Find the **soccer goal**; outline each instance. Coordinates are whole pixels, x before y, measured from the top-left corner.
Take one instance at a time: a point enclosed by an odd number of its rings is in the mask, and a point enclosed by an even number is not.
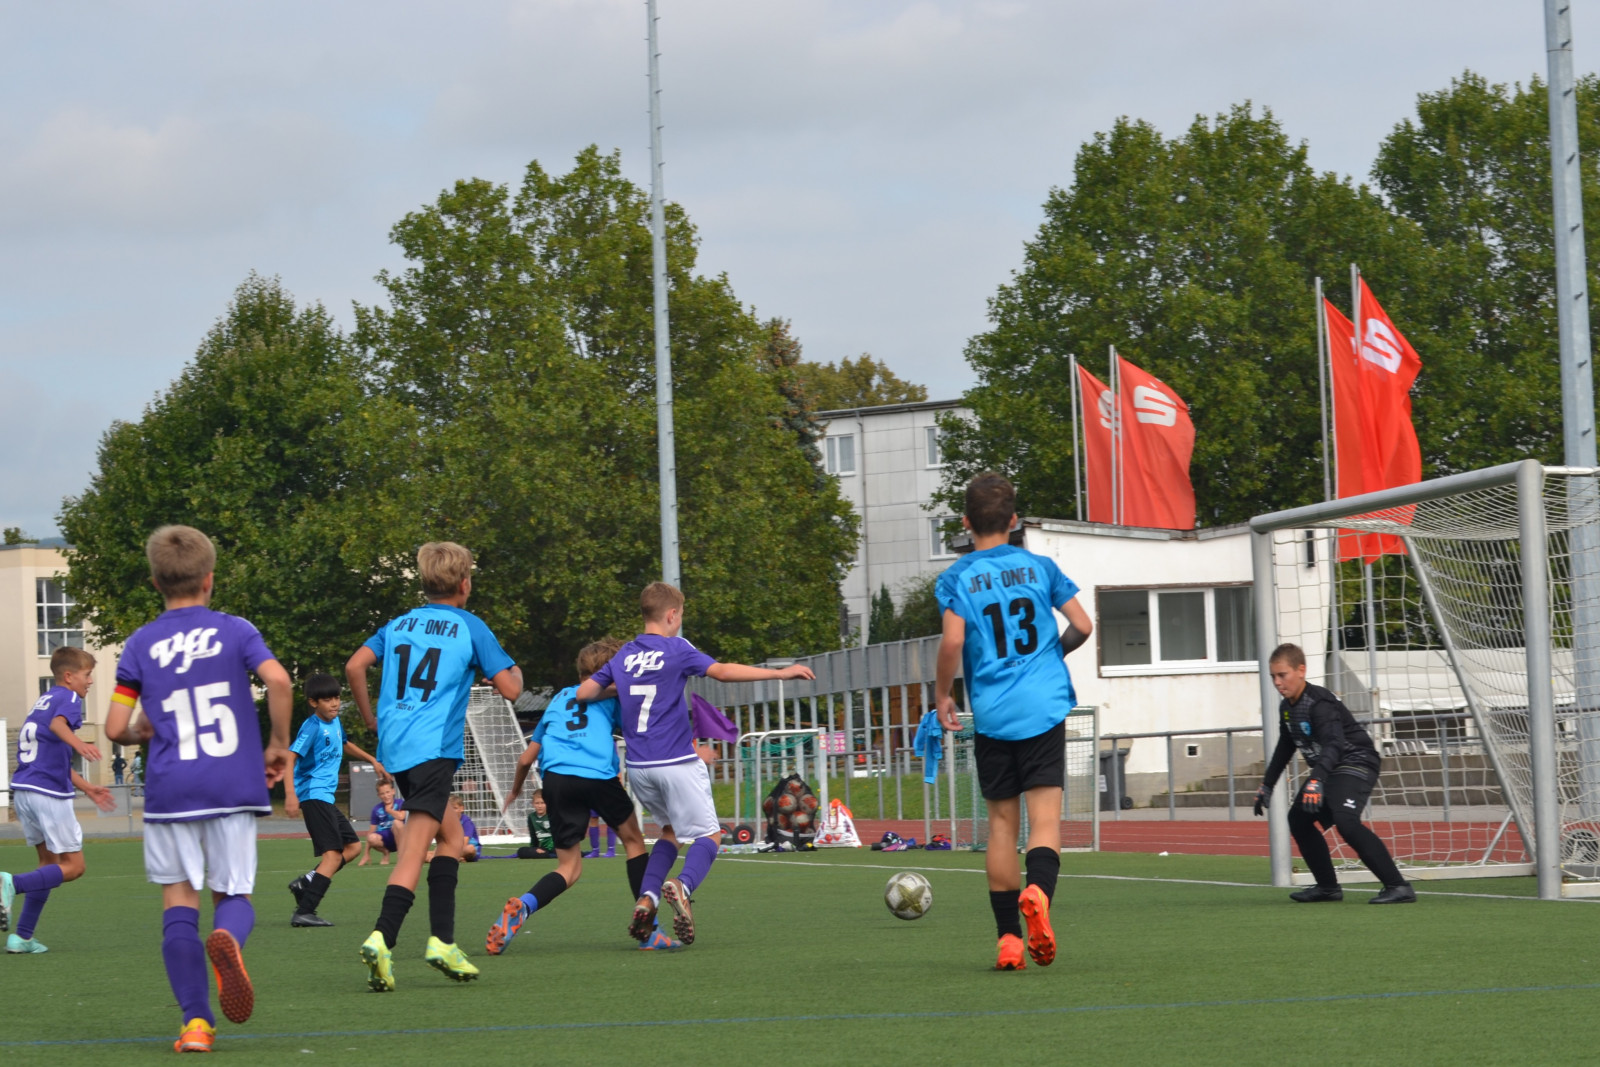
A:
[[[1309,680],[1334,690],[1373,734],[1385,763],[1366,815],[1410,878],[1537,873],[1542,897],[1600,894],[1600,471],[1545,467],[1528,460],[1391,490],[1258,517],[1252,521],[1257,635],[1263,654],[1281,641],[1299,643],[1307,654]],[[1291,882],[1291,856],[1282,807],[1294,794],[1293,781],[1273,794],[1272,846],[1274,883]],[[1262,662],[1262,704],[1268,751],[1277,735],[1277,695]],[[1355,877],[1360,864],[1342,844],[1335,854]]]
[[[526,820],[532,791],[539,785],[537,771],[531,772],[522,794],[508,812],[501,810],[514,778],[517,759],[527,745],[511,704],[490,687],[475,687],[470,691],[465,730],[464,758],[454,777],[453,790],[462,796],[465,812],[479,829],[481,840],[486,843],[519,843],[528,841]]]

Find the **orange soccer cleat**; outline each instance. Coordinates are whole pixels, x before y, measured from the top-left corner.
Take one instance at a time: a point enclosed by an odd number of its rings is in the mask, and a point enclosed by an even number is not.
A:
[[[1005,934],[998,939],[998,956],[995,969],[1002,971],[1024,970],[1027,964],[1022,938],[1012,934]]]
[[[505,903],[501,917],[491,926],[486,939],[486,950],[489,955],[498,956],[504,952],[506,946],[517,933],[528,917],[528,907],[520,897],[513,897]]]
[[[187,1021],[174,1046],[175,1051],[180,1053],[189,1052],[210,1053],[213,1049],[215,1031],[212,1025],[199,1018]]]
[[[245,967],[237,941],[226,929],[215,929],[207,938],[205,946],[208,957],[213,966],[218,990],[218,998],[225,1017],[231,1022],[238,1024],[246,1022],[252,1014],[254,1002],[253,987]]]
[[[1038,886],[1031,885],[1023,889],[1019,897],[1019,909],[1025,922],[1027,934],[1027,950],[1034,962],[1041,966],[1050,966],[1056,955],[1056,943],[1049,917],[1050,901]]]

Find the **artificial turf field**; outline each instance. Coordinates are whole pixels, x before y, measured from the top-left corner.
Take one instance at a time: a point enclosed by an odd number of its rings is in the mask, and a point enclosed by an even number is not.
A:
[[[336,929],[290,929],[287,882],[310,865],[305,841],[261,841],[257,926],[245,954],[258,993],[254,1017],[241,1027],[219,1019],[217,1053],[236,1063],[285,1062],[309,1054],[352,1064],[490,1063],[985,1064],[999,1061],[1097,1063],[1593,1063],[1600,992],[1600,907],[1586,902],[1538,903],[1530,878],[1424,884],[1418,905],[1369,908],[1366,892],[1348,892],[1344,904],[1295,905],[1267,886],[1264,859],[1068,853],[1053,912],[1061,953],[1052,967],[993,973],[994,934],[979,854],[835,850],[802,855],[722,857],[696,897],[697,943],[674,954],[639,953],[624,933],[630,906],[622,860],[589,860],[581,883],[528,923],[502,958],[485,958],[482,937],[504,902],[551,868],[547,861],[490,861],[461,868],[457,938],[484,973],[476,983],[456,985],[422,964],[428,921],[423,890],[396,949],[397,992],[372,994],[356,952],[376,915],[387,868],[346,868],[321,907]],[[54,891],[36,936],[52,950],[43,956],[0,956],[0,1063],[100,1064],[168,1058],[180,1021],[160,964],[160,897],[143,879],[139,842],[89,842],[86,878]],[[882,883],[899,869],[924,870],[934,886],[935,908],[917,923],[893,919],[881,901]],[[31,869],[32,849],[0,845],[0,869]]]

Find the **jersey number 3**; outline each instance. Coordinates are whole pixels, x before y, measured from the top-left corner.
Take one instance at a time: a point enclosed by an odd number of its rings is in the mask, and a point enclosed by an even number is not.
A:
[[[1036,611],[1034,603],[1030,598],[1022,597],[1009,601],[1004,615],[1021,616],[1017,624],[1020,633],[1014,643],[1014,654],[1020,656],[1028,655],[1038,647],[1038,634],[1035,625]],[[1007,629],[1001,606],[997,601],[984,607],[981,612],[991,623],[997,656],[1007,657]]]

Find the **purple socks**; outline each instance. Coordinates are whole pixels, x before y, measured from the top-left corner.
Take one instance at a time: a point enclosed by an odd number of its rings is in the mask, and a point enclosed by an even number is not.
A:
[[[210,1007],[206,958],[198,933],[198,909],[185,907],[172,907],[164,911],[162,952],[170,984],[184,1020],[199,1018],[214,1025],[215,1018]]]
[[[20,914],[15,931],[18,937],[27,940],[32,938],[39,917],[50,894],[50,889],[41,889],[27,893]]]
[[[589,839],[591,848],[590,852],[598,852],[599,846],[599,829],[596,825],[589,828]]]
[[[693,841],[686,856],[679,880],[691,894],[704,879],[717,855],[719,847],[717,840],[710,837],[700,837]]]
[[[31,871],[13,876],[13,882],[16,893],[30,894],[43,890],[47,891],[63,884],[63,874],[59,864],[48,864]]]
[[[242,950],[255,924],[255,914],[249,897],[239,896],[226,896],[216,904],[214,918],[214,927],[229,932]]]
[[[677,858],[678,848],[676,844],[663,839],[658,839],[652,848],[641,886],[641,896],[648,895],[659,903],[662,884]]]

